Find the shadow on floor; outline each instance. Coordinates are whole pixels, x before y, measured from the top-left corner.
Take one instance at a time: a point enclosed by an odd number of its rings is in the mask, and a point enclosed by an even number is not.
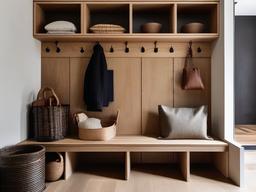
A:
[[[89,174],[104,177],[115,179],[124,180],[125,178],[125,174],[124,165],[120,164],[89,164],[82,166],[78,168],[77,172],[84,173],[82,172]]]
[[[178,180],[185,181],[181,173],[179,165],[173,164],[172,165],[168,164],[135,164],[137,165],[132,165],[132,171],[142,172],[148,174],[155,175],[163,177],[170,178]]]
[[[211,179],[217,181],[224,182],[229,184],[233,184],[231,180],[220,173],[214,166],[215,165],[209,164],[192,164],[191,167],[191,175],[193,175],[205,178]]]

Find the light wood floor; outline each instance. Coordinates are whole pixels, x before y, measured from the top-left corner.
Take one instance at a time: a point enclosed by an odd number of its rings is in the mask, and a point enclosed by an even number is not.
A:
[[[243,145],[256,145],[256,125],[236,125],[235,132],[235,140],[239,143]]]
[[[146,165],[134,166],[131,173],[130,180],[126,181],[122,179],[123,172],[122,168],[110,166],[101,166],[86,168],[79,172],[74,173],[67,181],[60,181],[49,184],[44,192],[166,192],[221,192],[256,192],[256,152],[246,152],[245,163],[246,161],[246,188],[240,188],[234,185],[228,180],[221,175],[221,174],[211,167],[198,167],[192,168],[191,173],[192,173],[190,182],[185,182],[180,175],[180,171],[175,168],[168,165]]]

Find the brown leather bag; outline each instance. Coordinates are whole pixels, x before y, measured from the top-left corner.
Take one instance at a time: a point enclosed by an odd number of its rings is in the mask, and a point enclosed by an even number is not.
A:
[[[185,90],[202,90],[204,89],[204,85],[200,74],[200,69],[196,67],[195,66],[192,61],[192,44],[191,42],[189,48],[185,63],[184,70],[183,68],[182,88]]]

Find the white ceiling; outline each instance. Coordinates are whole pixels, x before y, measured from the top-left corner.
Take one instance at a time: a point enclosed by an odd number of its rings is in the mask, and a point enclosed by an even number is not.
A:
[[[256,15],[256,0],[236,0],[234,1],[238,3],[235,6],[235,15]]]

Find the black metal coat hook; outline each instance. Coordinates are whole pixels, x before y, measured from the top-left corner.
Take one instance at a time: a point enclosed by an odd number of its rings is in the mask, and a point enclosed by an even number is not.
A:
[[[111,44],[110,51],[112,54],[114,51],[114,49]]]
[[[154,44],[154,52],[157,53],[158,52],[157,41],[155,41]]]
[[[174,48],[171,46],[169,50],[170,53],[174,53]]]
[[[58,45],[60,43],[57,41],[55,42],[56,48],[56,52],[59,53],[61,52],[61,50]]]
[[[192,48],[192,41],[190,41],[189,44],[189,50],[188,54],[192,57],[193,53]]]
[[[201,47],[198,47],[197,50],[198,53],[201,53],[202,51]]]
[[[83,47],[81,47],[80,52],[80,53],[84,53],[85,51]]]
[[[48,47],[47,46],[45,50],[48,54],[50,52],[50,48]]]
[[[128,42],[126,40],[125,45],[125,53],[129,53]]]
[[[141,48],[141,53],[144,53],[145,51],[145,49],[143,45]]]

